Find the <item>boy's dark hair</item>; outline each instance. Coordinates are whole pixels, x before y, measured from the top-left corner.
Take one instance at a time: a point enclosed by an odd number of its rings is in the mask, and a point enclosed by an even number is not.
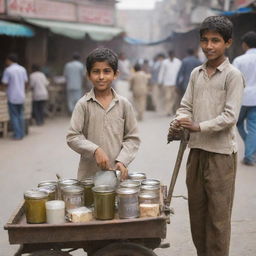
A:
[[[224,16],[209,16],[211,17],[207,17],[202,23],[200,27],[200,37],[202,37],[205,32],[209,31],[213,31],[218,33],[221,35],[225,42],[232,38],[232,34],[233,26],[232,22],[226,17]]]
[[[118,58],[116,54],[111,50],[107,48],[97,48],[90,52],[86,60],[86,66],[88,74],[90,74],[91,71],[93,66],[96,62],[102,62],[106,61],[113,70],[115,75],[118,69]]]
[[[134,66],[134,69],[137,73],[137,71],[141,71],[141,65],[138,63],[137,62]]]
[[[187,50],[187,54],[190,55],[194,55],[195,54],[195,50],[191,48],[188,48]]]
[[[16,63],[18,61],[18,57],[17,54],[13,53],[10,53],[7,57],[8,60],[12,60],[11,61]]]
[[[242,42],[243,42],[250,48],[256,48],[256,32],[252,31],[250,31],[246,33],[242,36]]]
[[[32,64],[31,68],[32,72],[39,71],[40,71],[40,66],[37,64]]]
[[[73,55],[73,59],[76,60],[80,60],[80,54],[78,52],[74,52]]]

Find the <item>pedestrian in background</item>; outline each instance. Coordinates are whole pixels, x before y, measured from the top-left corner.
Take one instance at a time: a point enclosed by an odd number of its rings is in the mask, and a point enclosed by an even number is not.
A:
[[[149,80],[151,77],[151,75],[143,71],[141,66],[137,63],[134,67],[135,73],[132,75],[131,80],[131,89],[133,96],[133,100],[137,114],[137,117],[139,121],[143,120],[144,113],[146,109],[146,104],[148,92]]]
[[[165,59],[162,64],[159,72],[158,83],[160,84],[164,94],[164,106],[166,115],[169,116],[174,115],[178,102],[178,95],[176,89],[176,83],[177,75],[181,65],[181,61],[177,58],[174,56],[174,52],[170,50],[168,54],[169,58]]]
[[[13,131],[13,139],[20,140],[24,137],[25,133],[25,127],[23,111],[23,107],[25,100],[25,92],[27,85],[28,80],[27,73],[24,67],[23,67],[17,63],[18,59],[17,54],[10,54],[6,59],[6,64],[7,66],[4,71],[2,79],[2,84],[7,85],[7,90],[8,106],[10,118]]]
[[[188,191],[188,199],[191,229],[193,241],[197,251],[197,256],[229,256],[229,251],[231,224],[231,214],[233,202],[236,172],[237,155],[236,130],[236,123],[238,118],[243,92],[244,84],[244,80],[240,71],[233,66],[225,55],[225,50],[229,48],[232,42],[232,23],[227,17],[221,16],[210,16],[203,21],[200,28],[200,45],[207,58],[207,62],[193,70],[189,82],[188,87],[182,100],[175,119],[171,124],[169,136],[180,126],[190,131],[189,147],[191,148],[187,162],[187,175],[186,180]]]
[[[66,88],[67,100],[68,110],[70,114],[73,112],[76,102],[82,97],[83,93],[83,83],[85,76],[85,70],[84,66],[80,60],[80,55],[76,52],[74,53],[73,54],[73,60],[67,63],[66,64],[64,68],[64,74],[66,81]]]
[[[187,50],[187,57],[185,57],[182,61],[182,63],[177,76],[176,85],[176,86],[181,99],[182,98],[185,92],[189,81],[190,75],[193,69],[198,66],[202,64],[195,54],[195,50],[191,48],[190,48],[188,49]]]
[[[45,104],[48,99],[48,90],[47,88],[49,84],[49,82],[44,73],[40,71],[40,66],[36,64],[33,64],[31,70],[32,68],[32,72],[30,75],[29,83],[32,90],[32,96],[33,102],[32,107],[32,114],[35,119],[37,125],[41,125],[44,124],[44,114]]]
[[[236,67],[243,73],[245,80],[246,86],[244,92],[241,110],[240,113],[237,125],[239,133],[244,142],[245,148],[243,163],[246,165],[252,166],[255,164],[256,160],[255,156],[256,152],[256,32],[250,31],[245,34],[242,38],[242,47],[245,52],[244,54],[234,59],[233,64]]]
[[[129,100],[131,100],[130,84],[131,72],[131,65],[129,60],[128,60],[123,52],[121,52],[118,56],[118,65],[119,75],[115,83],[114,87],[116,92],[120,95],[127,98]]]

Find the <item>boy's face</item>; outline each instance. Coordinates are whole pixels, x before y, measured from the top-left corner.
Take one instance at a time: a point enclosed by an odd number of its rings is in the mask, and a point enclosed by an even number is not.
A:
[[[200,39],[200,45],[205,55],[208,60],[212,61],[223,58],[225,53],[225,50],[230,47],[231,43],[232,43],[232,39],[229,39],[226,43],[223,38],[218,32],[210,31],[206,31],[202,36]]]
[[[110,88],[113,81],[114,80],[116,79],[118,74],[117,73],[115,74],[113,70],[109,64],[105,61],[101,62],[95,62],[92,68],[90,73],[88,75],[89,80],[91,81],[94,86],[95,89],[99,91],[104,91]]]

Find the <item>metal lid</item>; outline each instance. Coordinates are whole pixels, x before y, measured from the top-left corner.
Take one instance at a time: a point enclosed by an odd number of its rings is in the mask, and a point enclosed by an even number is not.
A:
[[[47,181],[43,181],[38,184],[38,187],[45,186],[57,186],[58,182],[57,181],[49,180]]]
[[[134,180],[142,180],[146,179],[146,174],[141,172],[133,172],[128,174],[128,178]]]
[[[140,182],[140,181],[128,179],[129,180],[126,180],[120,183],[120,187],[133,188],[139,188],[141,183]]]
[[[75,179],[63,179],[59,181],[59,183],[61,186],[65,186],[74,185],[79,183],[79,181]]]
[[[158,195],[154,193],[150,192],[144,192],[139,194],[139,198],[146,199],[154,199],[158,197]]]
[[[142,181],[141,184],[144,185],[159,186],[160,186],[160,181],[156,179],[146,179]]]
[[[159,191],[160,187],[158,186],[146,185],[142,185],[140,189],[142,190],[140,191]]]
[[[27,190],[24,194],[25,199],[26,198],[35,199],[43,199],[48,197],[48,193],[44,191],[40,191],[37,189],[29,189],[31,190]]]
[[[40,191],[44,191],[48,193],[51,193],[56,191],[56,187],[53,185],[49,185],[47,186],[42,186],[38,187],[39,192]]]
[[[84,192],[84,188],[80,186],[72,185],[70,186],[66,186],[62,188],[62,192],[64,193],[73,194],[79,194],[83,192]]]
[[[110,193],[115,191],[115,188],[111,186],[105,185],[97,185],[99,186],[95,186],[92,188],[93,192],[98,193]]]
[[[78,182],[81,184],[84,185],[93,185],[94,184],[93,179],[94,178],[87,178]]]
[[[116,194],[125,195],[134,194],[138,193],[138,189],[132,188],[120,187],[122,188],[118,188],[116,192],[118,193]]]

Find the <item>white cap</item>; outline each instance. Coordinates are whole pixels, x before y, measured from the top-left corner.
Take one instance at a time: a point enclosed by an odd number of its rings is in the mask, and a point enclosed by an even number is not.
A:
[[[44,204],[46,205],[46,209],[61,209],[65,208],[65,202],[62,200],[50,200],[52,201],[48,201]]]

